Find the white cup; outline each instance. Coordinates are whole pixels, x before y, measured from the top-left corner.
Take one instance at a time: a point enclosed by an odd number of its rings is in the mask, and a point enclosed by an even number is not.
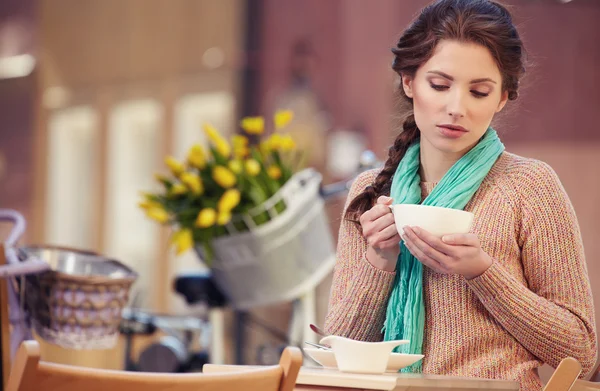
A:
[[[403,340],[372,342],[360,341],[334,335],[330,335],[319,340],[321,344],[330,345],[334,353],[338,368],[341,372],[362,373],[374,373],[381,374],[385,372],[389,361],[392,350],[397,346],[408,344],[409,340]]]
[[[441,237],[445,235],[467,233],[470,231],[474,217],[473,213],[462,210],[434,206],[410,204],[397,204],[389,206],[394,216],[396,227],[400,233],[404,226],[416,226],[421,228],[436,236]]]

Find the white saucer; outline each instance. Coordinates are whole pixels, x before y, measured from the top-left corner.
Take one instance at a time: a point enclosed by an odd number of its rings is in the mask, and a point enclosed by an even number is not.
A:
[[[409,366],[417,362],[422,359],[425,355],[396,353],[391,353],[389,359],[386,369],[386,372],[397,372],[401,369]],[[310,347],[307,347],[303,350],[316,362],[326,368],[339,369],[333,351]]]

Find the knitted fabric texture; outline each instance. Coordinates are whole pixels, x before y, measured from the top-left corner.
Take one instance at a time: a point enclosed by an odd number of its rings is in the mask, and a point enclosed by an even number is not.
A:
[[[425,321],[425,312],[423,298],[422,265],[401,242],[401,251],[398,258],[396,279],[388,302],[384,327],[384,340],[410,340],[409,344],[398,347],[396,350],[411,354],[421,354]],[[479,187],[493,165],[504,150],[504,146],[493,129],[489,128],[479,142],[450,168],[432,192],[421,203],[425,205],[459,209],[463,209]],[[391,187],[391,194],[394,204],[419,204],[421,200],[420,179],[419,171],[420,163],[420,142],[410,146],[396,170]],[[405,372],[420,372],[422,363],[420,362],[401,370]]]
[[[570,201],[555,172],[545,163],[503,152],[465,208],[476,215],[472,231],[478,235],[482,247],[494,260],[492,266],[480,276],[469,280],[457,275],[440,274],[423,267],[423,289],[425,309],[425,327],[423,341],[423,373],[469,377],[517,380],[523,390],[539,390],[543,387],[536,371],[544,362],[555,368],[564,357],[575,357],[583,366],[582,377],[593,369],[597,352],[596,330],[592,297],[582,241],[576,216]],[[387,303],[396,274],[375,268],[365,258],[367,244],[357,224],[342,219],[339,234],[337,256],[325,325],[328,333],[366,341],[381,341]],[[374,181],[377,171],[362,173],[353,184],[346,205]],[[421,183],[422,199],[435,187],[435,183]]]

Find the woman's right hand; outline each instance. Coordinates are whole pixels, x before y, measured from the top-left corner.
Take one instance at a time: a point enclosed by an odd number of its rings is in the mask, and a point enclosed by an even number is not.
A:
[[[399,243],[401,239],[396,227],[393,215],[389,207],[393,201],[390,197],[380,196],[376,204],[369,210],[362,214],[359,220],[362,228],[362,233],[368,244],[366,255],[367,260],[375,267],[387,271],[395,271],[397,260],[400,250]]]

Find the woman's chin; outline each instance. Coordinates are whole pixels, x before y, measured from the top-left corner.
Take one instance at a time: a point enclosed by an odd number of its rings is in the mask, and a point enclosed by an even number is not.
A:
[[[435,149],[445,154],[456,154],[464,152],[469,150],[472,144],[464,141],[466,140],[448,139],[438,139],[432,144]]]

